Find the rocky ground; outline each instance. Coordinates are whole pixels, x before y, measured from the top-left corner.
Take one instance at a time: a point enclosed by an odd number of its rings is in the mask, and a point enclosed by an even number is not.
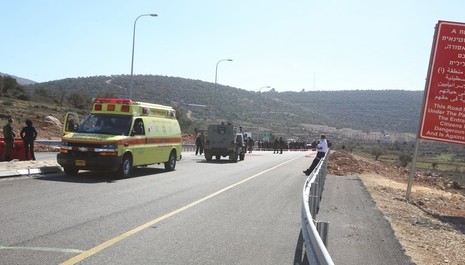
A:
[[[454,264],[465,264],[465,190],[461,183],[455,182],[436,174],[421,172],[415,174],[411,193],[407,201],[406,195],[408,176],[408,169],[384,164],[342,151],[338,151],[331,154],[328,166],[328,174],[345,176],[350,175],[359,176],[379,208],[390,223],[397,237],[407,253],[417,265]]]

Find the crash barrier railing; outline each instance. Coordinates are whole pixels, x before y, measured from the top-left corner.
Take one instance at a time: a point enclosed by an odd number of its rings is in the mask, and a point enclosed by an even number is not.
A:
[[[329,223],[316,221],[315,217],[319,210],[319,206],[322,196],[326,175],[330,151],[328,151],[326,155],[322,158],[317,166],[306,180],[303,190],[303,199],[301,216],[302,228],[302,233],[304,240],[306,255],[310,265],[327,265],[334,264],[330,255],[326,247],[328,233]]]

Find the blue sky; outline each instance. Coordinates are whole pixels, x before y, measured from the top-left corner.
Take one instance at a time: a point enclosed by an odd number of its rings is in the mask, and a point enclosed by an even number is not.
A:
[[[217,61],[231,57],[232,62],[224,61],[218,65],[218,83],[254,91],[269,86],[279,91],[381,89],[423,90],[425,83],[435,25],[438,20],[465,22],[465,0],[392,0],[386,1],[344,0],[236,0],[232,1],[210,0],[164,0],[160,1],[84,0],[77,1],[65,0],[0,0],[1,9],[2,41],[0,48],[0,72],[7,73],[40,82],[67,78],[109,75],[130,74],[133,28],[135,19],[141,14],[157,13],[158,17],[142,17],[137,21],[134,66],[134,74],[165,75],[214,82]]]

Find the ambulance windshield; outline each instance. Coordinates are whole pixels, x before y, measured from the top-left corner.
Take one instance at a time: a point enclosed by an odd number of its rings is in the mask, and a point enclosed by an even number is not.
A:
[[[129,132],[132,119],[130,116],[103,115],[101,114],[90,114],[85,118],[79,126],[78,132],[95,133],[101,134],[122,135],[129,135]]]

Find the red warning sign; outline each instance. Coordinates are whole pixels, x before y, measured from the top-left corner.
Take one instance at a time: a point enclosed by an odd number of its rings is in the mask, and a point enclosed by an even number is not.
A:
[[[444,21],[439,21],[436,27],[435,36],[430,60],[430,64],[424,102],[423,111],[420,124],[419,137],[423,139],[465,144],[465,23],[461,23]]]

